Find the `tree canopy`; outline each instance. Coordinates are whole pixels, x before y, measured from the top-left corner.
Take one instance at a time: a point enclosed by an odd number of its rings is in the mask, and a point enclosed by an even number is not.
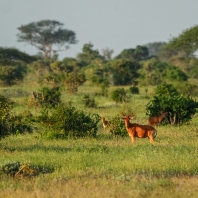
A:
[[[170,41],[168,45],[170,48],[174,48],[180,50],[182,50],[192,55],[198,50],[198,25],[196,25],[192,27],[185,30],[177,37],[173,37]]]
[[[51,57],[53,51],[55,53],[64,49],[61,48],[65,47],[65,49],[68,49],[71,44],[75,44],[77,43],[76,36],[75,32],[63,28],[63,23],[53,20],[40,20],[42,21],[29,23],[30,24],[20,26],[18,29],[21,32],[17,34],[18,40],[20,42],[25,42],[35,47],[41,51],[43,52],[45,57]],[[52,46],[56,46],[55,48]]]

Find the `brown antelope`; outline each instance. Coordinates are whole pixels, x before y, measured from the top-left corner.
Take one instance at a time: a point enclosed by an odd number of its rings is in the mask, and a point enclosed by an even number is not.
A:
[[[110,122],[105,120],[105,118],[103,117],[101,118],[104,130],[110,125]]]
[[[157,130],[153,127],[148,125],[140,125],[135,123],[133,124],[129,122],[131,115],[126,116],[126,115],[123,114],[124,117],[123,118],[125,122],[125,126],[129,136],[131,137],[132,143],[134,143],[136,137],[141,138],[147,138],[147,136],[150,140],[150,143],[153,143],[154,142],[154,138],[155,138],[157,134]]]
[[[159,116],[153,116],[149,117],[148,122],[149,124],[155,126],[159,125],[166,116],[166,114],[169,112],[164,112]]]

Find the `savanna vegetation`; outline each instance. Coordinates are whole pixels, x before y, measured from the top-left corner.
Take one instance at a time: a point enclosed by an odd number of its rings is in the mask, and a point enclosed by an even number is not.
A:
[[[83,44],[82,51],[74,58],[66,57],[62,60],[58,60],[58,53],[64,47],[68,48],[71,44],[77,43],[76,35],[73,31],[63,28],[63,24],[56,21],[44,20],[39,22],[22,25],[17,36],[20,42],[26,42],[37,48],[41,52],[33,57],[17,49],[0,47],[0,152],[1,156],[0,167],[0,197],[123,197],[198,197],[198,163],[197,154],[198,132],[198,117],[197,110],[198,89],[197,82],[198,60],[196,56],[198,25],[184,31],[176,38],[167,43],[163,42],[150,43],[130,49],[125,49],[113,58],[113,50],[108,48],[99,52],[92,43]],[[127,133],[123,119],[123,114],[127,115],[134,114],[131,123],[148,124],[148,117],[161,115],[164,111],[168,113],[159,126],[155,126],[157,133],[154,143],[150,143],[147,138],[137,138],[133,144]],[[108,127],[104,129],[101,120],[102,116],[109,121]]]

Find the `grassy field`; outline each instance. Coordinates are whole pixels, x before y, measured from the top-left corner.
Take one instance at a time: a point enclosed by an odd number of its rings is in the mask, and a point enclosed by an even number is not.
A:
[[[33,177],[12,177],[0,172],[0,197],[12,197],[17,198],[26,197],[31,198],[39,197],[46,198],[55,197],[59,198],[68,197],[74,198],[81,197],[91,198],[96,197],[110,198],[131,197],[137,198],[142,197],[156,198],[157,197],[183,198],[190,197],[194,198],[198,197],[198,114],[193,117],[192,124],[178,127],[172,126],[163,126],[157,127],[158,132],[155,144],[150,144],[148,139],[137,139],[133,145],[129,137],[112,137],[108,130],[104,131],[102,127],[102,123],[100,123],[96,139],[89,138],[73,140],[46,140],[41,138],[39,132],[30,134],[18,135],[13,135],[0,140],[0,156],[1,154],[0,166],[13,162],[30,163],[36,166],[41,166],[50,171],[38,175]],[[81,95],[84,93],[91,93],[97,90],[87,86],[82,86],[76,96],[63,94],[62,101],[72,101],[73,105],[78,104],[78,108],[110,118],[123,112],[128,113],[133,112],[136,116],[134,122],[145,124],[147,123],[147,117],[145,114],[145,106],[150,99],[149,97],[152,92],[150,88],[146,96],[144,89],[140,90],[140,94],[132,96],[128,103],[117,105],[108,98],[100,97],[95,98],[100,108],[94,109],[86,109],[81,102]],[[28,108],[24,102],[27,98],[26,94],[22,97],[16,94],[19,87],[15,87],[11,90],[2,90],[0,91],[10,95],[17,103],[15,110],[19,112]],[[25,88],[20,87],[26,93],[33,91],[33,85],[28,91],[26,85]],[[33,107],[32,111],[37,112]]]

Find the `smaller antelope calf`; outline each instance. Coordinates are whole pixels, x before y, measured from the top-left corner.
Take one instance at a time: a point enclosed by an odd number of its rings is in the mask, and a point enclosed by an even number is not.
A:
[[[153,116],[149,117],[148,122],[149,124],[155,126],[159,125],[166,116],[166,114],[169,112],[164,112],[159,116]]]
[[[104,130],[110,125],[110,122],[105,120],[105,118],[103,117],[101,118]]]

